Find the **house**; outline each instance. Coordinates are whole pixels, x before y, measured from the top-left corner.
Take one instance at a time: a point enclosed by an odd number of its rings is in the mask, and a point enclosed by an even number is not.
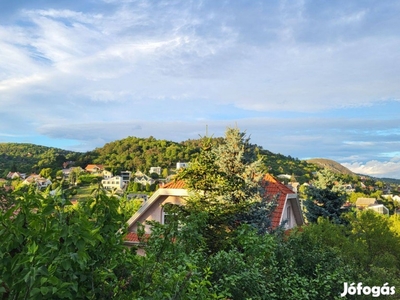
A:
[[[129,182],[131,178],[132,172],[130,171],[121,171],[121,174],[120,174],[123,179],[124,182]]]
[[[17,178],[24,179],[26,178],[26,174],[25,173],[13,172],[9,172],[6,177],[8,179],[15,179]]]
[[[346,192],[349,193],[355,192],[355,189],[352,184],[348,183],[350,184],[346,184],[343,186]]]
[[[271,225],[272,229],[276,229],[279,226],[283,224],[285,229],[290,229],[303,224],[304,222],[303,216],[300,204],[297,193],[294,193],[292,189],[283,184],[279,181],[269,174],[264,175],[264,180],[266,183],[265,192],[272,197],[276,197],[277,204],[271,216]]]
[[[175,182],[171,182],[167,184],[162,188],[158,189],[141,207],[128,221],[128,233],[125,240],[125,244],[128,246],[139,245],[139,240],[137,234],[138,224],[144,224],[145,234],[151,234],[151,229],[150,225],[146,224],[146,221],[154,220],[164,224],[165,218],[165,213],[162,206],[167,203],[184,205],[186,201],[185,199],[188,195],[188,191],[184,187],[183,181],[179,181]]]
[[[114,190],[114,189],[118,190],[118,191],[123,189],[124,188],[124,184],[123,179],[121,176],[115,176],[110,178],[104,179],[101,182],[101,183],[104,188],[110,190]]]
[[[76,169],[80,171],[78,172],[81,173],[83,172],[83,169],[80,167],[72,167],[68,168],[62,169],[63,176],[64,178],[68,178],[71,172]]]
[[[151,185],[155,183],[155,180],[150,177],[146,175],[141,172],[136,172],[135,175],[134,182],[136,182],[142,184],[144,187],[147,184]]]
[[[357,198],[356,203],[356,207],[359,209],[363,209],[369,207],[369,206],[377,204],[377,202],[376,198]]]
[[[107,170],[103,170],[102,174],[103,178],[104,179],[108,179],[113,177],[113,176],[112,172]]]
[[[161,175],[161,167],[151,167],[149,171],[149,174],[155,173],[159,175]]]
[[[176,165],[176,170],[179,170],[180,168],[184,168],[188,167],[189,163],[185,162],[178,162]]]
[[[93,164],[89,164],[85,167],[85,171],[92,174],[93,175],[102,175],[103,170],[104,172],[104,167],[103,165]]]
[[[151,233],[151,227],[145,222],[151,220],[165,224],[166,216],[162,206],[168,203],[184,205],[188,196],[188,192],[183,181],[173,181],[158,189],[141,207],[128,221],[128,233],[125,240],[125,244],[129,246],[138,245],[139,241],[137,234],[138,224],[143,224],[147,235]],[[271,196],[271,200],[276,198],[277,204],[271,216],[271,229],[276,229],[279,225],[283,225],[287,229],[304,224],[304,222],[298,196],[292,190],[275,179],[275,178],[268,174],[263,178],[267,184],[265,186],[265,193]]]
[[[22,184],[27,185],[32,184],[36,184],[39,189],[42,189],[47,187],[53,183],[48,179],[42,177],[39,175],[33,174],[29,176],[22,182]]]
[[[356,201],[356,205],[357,209],[363,210],[364,209],[371,209],[381,214],[384,214],[389,215],[389,209],[384,206],[383,204],[379,204],[376,199],[377,198],[358,198]]]

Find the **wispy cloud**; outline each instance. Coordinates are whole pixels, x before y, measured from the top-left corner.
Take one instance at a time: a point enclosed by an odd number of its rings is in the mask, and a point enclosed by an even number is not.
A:
[[[207,124],[214,127],[216,134],[222,135],[225,127],[237,123],[251,134],[255,142],[270,150],[298,157],[328,157],[347,163],[364,165],[369,160],[385,161],[398,155],[392,152],[400,133],[395,109],[400,109],[400,72],[395,62],[399,60],[400,37],[397,29],[400,25],[400,19],[395,17],[400,8],[397,3],[374,1],[372,6],[364,3],[301,1],[260,2],[184,1],[106,1],[90,2],[85,0],[74,3],[60,3],[50,2],[46,5],[22,1],[13,4],[13,15],[0,20],[0,103],[1,112],[0,128],[5,135],[20,134],[25,129],[28,134],[39,134],[55,139],[75,140],[88,150],[99,143],[138,134],[180,140],[198,136]],[[18,120],[14,129],[10,120]]]

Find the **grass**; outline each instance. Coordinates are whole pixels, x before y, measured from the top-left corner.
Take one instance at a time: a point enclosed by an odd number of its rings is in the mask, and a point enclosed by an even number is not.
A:
[[[89,185],[85,185],[78,187],[77,192],[77,194],[73,196],[73,200],[77,200],[78,201],[83,200],[91,196],[91,191],[92,193],[93,188],[95,188],[95,185],[91,185],[91,184]]]

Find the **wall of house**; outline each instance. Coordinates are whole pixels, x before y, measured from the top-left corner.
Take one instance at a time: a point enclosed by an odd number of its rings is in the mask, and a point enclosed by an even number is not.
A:
[[[107,179],[103,179],[102,182],[103,187],[107,189],[122,189],[123,187],[123,182],[122,177],[118,176],[110,178]]]
[[[290,200],[291,199],[287,199],[285,203],[285,206],[283,211],[281,223],[285,221],[286,220],[288,220],[288,222],[286,222],[285,227],[286,229],[290,229],[293,228],[298,225],[296,221],[294,213],[294,209],[293,205]],[[290,207],[290,208],[288,211],[288,207]]]
[[[163,212],[162,207],[165,203],[179,204],[179,205],[184,204],[184,200],[180,197],[176,196],[161,196],[152,205],[132,226],[129,231],[136,232],[137,232],[137,224],[140,223],[144,225],[145,225],[145,233],[151,233],[151,226],[145,223],[147,221],[153,221],[153,220],[161,223],[162,221],[162,216]]]

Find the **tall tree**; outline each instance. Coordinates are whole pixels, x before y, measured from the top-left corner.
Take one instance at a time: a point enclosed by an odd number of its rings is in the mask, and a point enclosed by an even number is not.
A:
[[[342,184],[333,172],[326,169],[317,173],[317,178],[305,191],[305,195],[306,199],[304,203],[306,210],[305,214],[308,221],[312,223],[316,223],[319,217],[326,217],[331,221],[338,224],[343,223],[343,221],[340,216],[343,212],[342,207],[345,202],[347,197]]]
[[[255,215],[252,209],[261,203],[265,197],[262,182],[262,160],[257,158],[254,145],[250,144],[249,139],[245,133],[236,128],[228,128],[221,144],[213,146],[210,138],[203,138],[202,150],[195,160],[178,174],[178,178],[183,179],[192,194],[187,201],[186,209],[190,212],[207,212],[207,225],[204,233],[210,248],[215,251],[224,247],[229,237],[239,225],[249,219],[243,215],[248,214]],[[250,224],[262,224],[251,219]]]

